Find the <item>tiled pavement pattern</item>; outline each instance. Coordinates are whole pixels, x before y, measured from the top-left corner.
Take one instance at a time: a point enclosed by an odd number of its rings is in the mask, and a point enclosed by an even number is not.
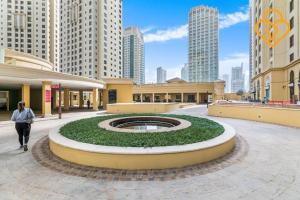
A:
[[[236,140],[237,144],[234,150],[229,154],[220,159],[203,164],[196,165],[182,168],[178,168],[162,170],[118,170],[108,169],[89,167],[82,166],[65,161],[54,155],[49,149],[49,141],[47,137],[41,139],[33,146],[32,153],[35,159],[42,165],[50,169],[66,174],[90,178],[107,180],[128,181],[163,181],[189,177],[201,175],[214,172],[215,171],[223,169],[228,166],[237,162],[240,162],[247,153],[248,147],[246,141],[239,136]]]
[[[58,125],[84,116],[82,114],[59,120],[54,120],[37,122],[33,124],[29,152],[25,153],[18,149],[17,136],[13,126],[9,125],[0,127],[0,200],[86,200],[92,199],[109,200],[142,200],[146,199],[155,200],[191,200],[195,199],[220,200],[270,200],[300,200],[300,129],[240,120],[216,118],[218,120],[224,122],[234,127],[239,135],[248,143],[248,152],[242,159],[229,165],[224,168],[207,173],[197,174],[183,178],[177,178],[170,180],[137,181],[113,180],[75,176],[64,173],[45,167],[35,160],[32,153],[32,146],[46,136],[51,128]],[[174,114],[187,114],[195,116],[206,115],[206,108],[201,106],[188,109],[179,110]],[[67,166],[64,171],[68,171]]]

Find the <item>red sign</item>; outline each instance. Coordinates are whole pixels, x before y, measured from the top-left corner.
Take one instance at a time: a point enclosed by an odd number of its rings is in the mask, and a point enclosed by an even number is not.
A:
[[[51,102],[51,90],[46,90],[45,93],[45,102],[47,103]]]
[[[51,88],[54,89],[59,89],[59,85],[52,85]]]

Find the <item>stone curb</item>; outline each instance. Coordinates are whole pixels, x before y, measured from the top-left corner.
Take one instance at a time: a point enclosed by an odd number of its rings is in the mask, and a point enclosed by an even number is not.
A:
[[[116,118],[105,120],[99,123],[98,126],[103,129],[115,132],[134,133],[151,133],[168,132],[175,131],[187,128],[191,126],[192,125],[189,121],[178,118],[167,117],[155,116],[138,116],[138,118],[145,118],[151,117],[156,118],[168,119],[180,122],[180,124],[176,126],[168,128],[167,127],[159,129],[160,130],[133,130],[118,128],[112,126],[109,124],[115,121],[127,118],[137,118],[137,117],[132,116],[134,117],[126,117]]]
[[[196,143],[177,146],[155,147],[148,148],[140,147],[124,147],[108,146],[89,144],[83,143],[69,139],[63,136],[59,132],[60,128],[65,125],[61,125],[49,131],[49,137],[50,141],[54,143],[64,147],[81,151],[96,153],[113,154],[122,154],[141,155],[145,154],[149,155],[154,154],[167,154],[189,152],[196,151],[215,147],[223,144],[233,139],[236,135],[235,129],[225,123],[214,121],[222,125],[225,129],[224,133],[217,137],[206,141]]]

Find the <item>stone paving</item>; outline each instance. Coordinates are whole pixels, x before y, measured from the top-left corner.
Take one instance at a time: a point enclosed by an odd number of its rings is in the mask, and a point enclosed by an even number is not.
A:
[[[195,165],[187,167],[170,169],[160,170],[117,170],[91,167],[87,167],[71,163],[63,160],[56,156],[50,151],[49,146],[49,140],[47,136],[35,143],[32,149],[32,153],[34,158],[42,165],[50,169],[66,174],[83,177],[105,180],[132,181],[162,181],[185,178],[214,172],[225,168],[237,162],[241,162],[246,155],[248,151],[248,145],[244,139],[239,136],[236,139],[236,147],[232,152],[225,156],[219,159],[209,162],[202,164]]]
[[[233,126],[241,138],[241,146],[248,145],[248,152],[237,161],[221,166],[226,160],[220,162],[220,169],[208,171],[207,173],[195,173],[191,176],[181,177],[168,180],[114,180],[79,176],[66,173],[46,167],[34,159],[31,147],[43,140],[51,128],[68,121],[85,117],[95,116],[95,113],[90,113],[71,116],[62,120],[39,121],[33,124],[29,152],[25,153],[18,149],[17,137],[13,125],[1,125],[0,130],[0,199],[10,200],[61,199],[129,199],[177,199],[181,200],[190,199],[221,199],[225,200],[246,199],[264,200],[268,199],[299,200],[300,196],[300,129],[233,119],[212,118]],[[174,114],[186,114],[197,116],[206,115],[206,107],[199,106],[192,108],[184,109],[174,112]],[[66,165],[65,171],[69,171]]]

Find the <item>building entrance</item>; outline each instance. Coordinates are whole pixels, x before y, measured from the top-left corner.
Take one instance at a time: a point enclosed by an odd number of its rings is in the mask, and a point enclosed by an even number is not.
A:
[[[0,110],[3,111],[9,111],[9,91],[0,91]]]

